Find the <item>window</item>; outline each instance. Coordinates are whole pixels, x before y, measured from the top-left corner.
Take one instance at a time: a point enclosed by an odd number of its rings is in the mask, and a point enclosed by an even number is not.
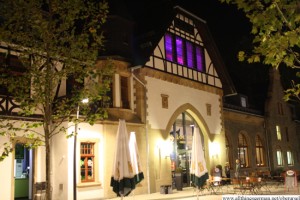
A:
[[[121,103],[122,108],[130,109],[128,108],[130,108],[129,93],[129,78],[124,76],[120,76],[121,90],[121,101],[122,105]]]
[[[283,115],[284,114],[283,111],[282,103],[280,102],[277,103],[278,109],[278,113],[279,115]]]
[[[241,99],[241,106],[245,108],[246,106],[247,108],[247,102],[245,97],[241,97],[240,101]]]
[[[281,141],[281,133],[280,126],[276,125],[276,128],[277,140]]]
[[[225,136],[225,140],[226,154],[226,162],[231,163],[231,161],[230,157],[231,153],[229,152],[231,152],[230,147],[227,136]]]
[[[286,137],[287,142],[289,142],[289,136],[288,127],[285,127]]]
[[[182,65],[186,64],[184,62],[185,59],[184,54],[183,39],[180,37],[176,36],[176,47],[177,59],[177,63],[181,64]]]
[[[165,33],[165,50],[166,60],[173,62],[175,62],[181,65],[184,65],[190,68],[196,69],[198,71],[205,72],[204,48],[189,41],[185,40],[185,39],[178,36],[175,36],[169,33]]]
[[[204,52],[203,48],[202,48],[198,46],[197,48],[196,46],[196,69],[199,71],[204,72],[205,70],[205,66],[204,62],[205,64],[204,57]]]
[[[186,55],[187,59],[187,66],[192,68],[194,65],[194,57],[193,59],[194,54],[194,50],[193,46],[191,42],[186,41],[186,47],[187,57]]]
[[[277,162],[278,167],[279,166],[283,166],[283,161],[281,148],[279,147],[278,146],[276,150]]]
[[[248,152],[248,147],[245,136],[244,135],[240,133],[238,137],[238,157],[240,161],[241,168],[248,167],[249,163]]]
[[[172,39],[172,35],[170,34],[166,34],[165,37],[165,47],[166,55],[166,59],[170,61],[173,61],[173,48]]]
[[[14,77],[15,81],[22,82],[22,84],[27,84],[29,89],[30,87],[30,81],[23,76],[22,75],[26,72],[26,68],[24,66],[24,62],[23,64],[22,61],[18,56],[14,55],[13,55],[8,52],[7,54],[5,53],[0,53],[0,73],[4,79],[9,77],[10,78]],[[0,94],[7,95],[15,95],[13,94],[9,94],[7,85],[3,84],[4,85],[0,85]],[[22,91],[28,94],[30,96],[29,91]],[[26,65],[27,63],[27,62],[25,63]]]
[[[207,115],[210,116],[211,116],[212,105],[207,103],[206,106]]]
[[[80,144],[80,155],[81,159],[80,160],[81,178],[81,182],[94,182],[95,180],[95,174],[94,165],[95,161],[94,148],[94,143],[86,143],[84,142]]]
[[[255,140],[256,142],[256,165],[259,166],[263,166],[265,165],[264,156],[264,148],[261,141],[260,137],[257,135]]]
[[[294,160],[292,152],[289,150],[287,152],[287,164],[291,166],[292,165],[294,165]]]

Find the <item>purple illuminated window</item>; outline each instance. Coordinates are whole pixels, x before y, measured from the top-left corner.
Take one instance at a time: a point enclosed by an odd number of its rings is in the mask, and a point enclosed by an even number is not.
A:
[[[193,49],[193,45],[189,42],[187,40],[186,45],[186,49],[187,65],[188,67],[193,68],[194,66],[194,61],[193,56],[194,54]]]
[[[183,43],[183,39],[179,37],[176,37],[176,48],[177,58],[177,62],[182,65],[184,64],[184,58]]]
[[[180,65],[184,65],[190,68],[196,69],[198,71],[205,72],[205,66],[204,51],[203,47],[195,45],[195,44],[182,38],[178,36],[174,36],[174,35],[170,33],[166,33],[165,36],[165,50],[166,60],[173,62],[175,62]]]
[[[165,45],[166,55],[166,59],[170,61],[173,61],[173,49],[172,42],[172,38],[171,34],[166,34],[165,37]]]
[[[200,47],[196,47],[196,64],[197,70],[202,72],[205,71],[204,60],[204,53],[202,48]]]

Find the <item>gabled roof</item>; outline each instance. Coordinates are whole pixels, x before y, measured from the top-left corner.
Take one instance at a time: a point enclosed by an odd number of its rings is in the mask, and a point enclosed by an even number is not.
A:
[[[169,0],[165,0],[133,2],[129,0],[124,0],[126,6],[122,5],[128,9],[125,15],[129,16],[127,13],[130,13],[131,17],[126,18],[134,21],[135,26],[132,44],[133,48],[131,55],[125,58],[131,61],[135,65],[144,65],[149,59],[159,42],[178,13],[185,15],[194,20],[201,38],[203,38],[204,44],[212,60],[223,85],[224,95],[236,94],[236,91],[225,66],[218,49],[207,26],[206,22],[195,15],[178,6],[176,6]],[[118,4],[114,4],[115,7]]]
[[[229,75],[225,65],[218,49],[206,23],[207,22],[182,8],[178,6],[174,6],[174,10],[182,14],[189,15],[189,17],[194,18],[194,22],[196,25],[200,35],[203,40],[205,48],[206,48],[213,62],[223,86],[224,94],[225,95],[233,95],[237,93],[234,86],[232,81]]]

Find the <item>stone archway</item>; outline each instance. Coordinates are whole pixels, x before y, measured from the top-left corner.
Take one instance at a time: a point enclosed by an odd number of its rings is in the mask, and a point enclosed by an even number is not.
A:
[[[204,148],[205,157],[207,161],[207,165],[209,165],[209,159],[208,144],[210,140],[210,136],[208,128],[203,117],[191,104],[186,104],[179,107],[173,114],[166,128],[166,132],[164,136],[165,140],[171,140],[172,150],[170,156],[171,164],[170,168],[173,179],[172,183],[174,188],[175,184],[176,178],[175,172],[179,170],[182,171],[182,177],[183,187],[190,187],[190,172],[189,174],[190,165],[189,167],[191,153],[192,143],[192,136],[195,128],[199,128],[202,140],[202,144]],[[209,166],[206,167],[209,169]]]

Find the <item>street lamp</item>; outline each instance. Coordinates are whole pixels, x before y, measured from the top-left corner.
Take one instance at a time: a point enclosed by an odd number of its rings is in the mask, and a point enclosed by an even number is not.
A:
[[[74,155],[73,162],[73,199],[76,200],[77,200],[77,193],[76,186],[77,180],[76,167],[77,161],[76,156],[77,142],[78,126],[79,113],[80,107],[78,103],[76,117],[75,127],[74,144],[74,152],[73,157]],[[81,101],[81,102],[86,104],[87,103],[90,101],[88,100],[90,99],[86,98]]]

